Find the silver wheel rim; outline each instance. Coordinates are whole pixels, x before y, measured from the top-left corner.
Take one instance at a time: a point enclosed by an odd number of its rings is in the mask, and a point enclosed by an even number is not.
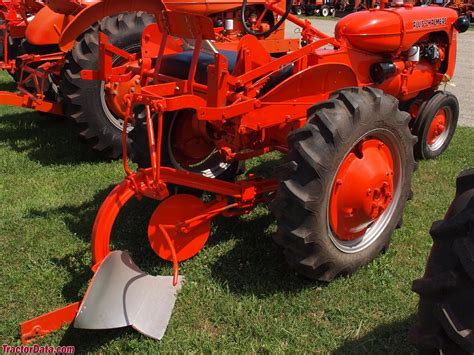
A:
[[[119,130],[122,131],[123,129],[124,124],[124,120],[115,116],[110,110],[108,106],[106,101],[105,82],[103,81],[101,82],[100,91],[100,95],[102,108],[105,114],[105,115],[110,123]],[[129,133],[133,128],[132,124],[128,124],[127,129],[127,133]]]
[[[327,229],[329,237],[333,244],[341,251],[348,254],[353,254],[361,251],[367,248],[371,245],[378,239],[392,219],[401,201],[402,179],[404,171],[400,160],[401,150],[398,145],[396,137],[390,131],[383,129],[378,129],[369,132],[358,140],[345,154],[343,159],[337,168],[331,183],[327,199],[328,203],[327,212]],[[375,138],[382,140],[389,148],[392,153],[392,157],[394,162],[394,191],[395,191],[393,199],[388,208],[383,212],[381,216],[368,227],[364,235],[353,241],[344,241],[338,238],[333,234],[329,219],[329,204],[331,192],[335,182],[334,180],[340,168],[340,166],[352,149],[363,139],[369,136]]]
[[[108,107],[106,99],[105,82],[101,80],[100,90],[100,94],[101,104],[104,112],[109,122],[115,127],[122,132],[124,124],[124,120],[115,116]],[[127,52],[132,53],[136,50],[137,44],[126,46],[123,50]],[[112,66],[113,66],[121,61],[120,57],[117,57],[112,60]],[[133,124],[128,124],[127,129],[126,128],[128,134],[133,128]],[[140,47],[138,44],[138,51]]]

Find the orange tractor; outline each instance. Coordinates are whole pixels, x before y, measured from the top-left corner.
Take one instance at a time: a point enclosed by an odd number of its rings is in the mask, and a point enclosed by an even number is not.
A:
[[[118,158],[122,151],[121,133],[123,129],[123,96],[138,88],[139,82],[111,83],[85,81],[81,79],[79,74],[82,69],[96,69],[98,57],[98,32],[105,32],[112,44],[129,53],[133,54],[140,51],[141,34],[147,25],[153,21],[153,16],[142,11],[131,13],[115,13],[109,16],[99,16],[94,24],[89,21],[89,12],[82,11],[101,0],[48,0],[44,2],[32,0],[2,0],[0,8],[4,21],[0,26],[0,32],[3,43],[0,61],[0,68],[11,72],[18,84],[18,93],[0,92],[0,104],[32,108],[36,110],[70,117],[78,124],[81,137],[85,140],[97,151],[110,158]],[[239,39],[245,34],[240,23],[240,1],[234,0],[219,4],[204,0],[173,3],[171,7],[211,16],[217,36],[216,46],[224,48],[229,47],[236,48]],[[274,34],[265,39],[265,46],[272,53],[284,53],[298,48],[298,40],[284,40],[284,29],[282,28]],[[264,9],[262,4],[252,4],[247,10],[245,17],[251,22],[257,21]],[[274,24],[277,16],[267,12],[260,22],[263,29]],[[115,57],[114,65],[120,64],[120,57]],[[101,8],[100,3],[90,11]],[[81,27],[81,32],[74,31],[76,27]],[[59,44],[68,40],[68,46]],[[129,131],[134,127],[130,126],[125,129]],[[81,25],[87,22],[87,26]]]
[[[10,74],[14,74],[16,70],[16,58],[22,41],[25,37],[26,28],[32,17],[44,7],[43,3],[39,1],[29,0],[22,2],[19,0],[0,0],[0,69],[8,71]]]
[[[98,67],[93,70],[75,70],[82,80],[111,87],[130,85],[136,90],[128,90],[117,103],[123,110],[124,127],[133,126],[131,133],[122,132],[125,179],[113,189],[100,208],[92,232],[93,278],[83,300],[21,324],[22,341],[26,341],[72,322],[78,328],[98,329],[131,326],[145,334],[158,339],[163,336],[182,279],[179,275],[179,263],[196,255],[205,245],[211,231],[211,220],[217,216],[233,217],[248,213],[259,203],[269,203],[279,225],[274,241],[282,247],[287,261],[298,272],[312,279],[329,281],[339,275],[352,274],[387,248],[394,229],[400,226],[404,207],[411,194],[411,182],[415,165],[414,154],[422,159],[435,157],[445,150],[454,133],[459,111],[458,102],[453,95],[437,89],[454,75],[457,35],[468,28],[469,22],[450,8],[403,6],[386,10],[382,1],[380,8],[351,14],[337,23],[334,37],[328,36],[290,13],[291,0],[284,5],[266,0],[259,16],[249,16],[249,2],[243,0],[240,25],[246,34],[233,43],[222,41],[222,29],[207,16],[207,8],[199,8],[192,14],[169,8],[160,0],[107,0],[83,9],[84,22],[71,25],[59,43],[63,50],[69,48],[88,25],[118,13],[144,11],[154,15],[154,21],[142,31],[140,52],[129,53],[110,42],[106,33],[100,32],[97,45]],[[149,220],[148,237],[151,247],[158,256],[173,263],[173,276],[150,276],[142,272],[126,252],[109,250],[112,228],[120,210],[133,198],[161,201]],[[278,150],[285,160],[269,179],[251,175],[237,178],[245,161]],[[280,30],[286,20],[301,28],[301,48],[272,52],[264,38]],[[134,172],[127,163],[129,135],[134,139],[134,149],[140,167]],[[273,24],[264,23],[268,13],[276,20]]]

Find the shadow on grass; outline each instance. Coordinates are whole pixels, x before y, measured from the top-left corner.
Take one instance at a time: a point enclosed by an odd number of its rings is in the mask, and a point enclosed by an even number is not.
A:
[[[315,286],[315,282],[307,280],[297,275],[288,267],[280,250],[274,244],[271,239],[274,218],[265,207],[259,207],[258,212],[250,216],[231,218],[219,217],[213,220],[213,229],[207,244],[209,248],[229,240],[235,240],[235,246],[229,251],[210,264],[211,276],[231,292],[238,294],[251,294],[261,298],[279,292],[297,292],[302,288]],[[149,219],[157,205],[157,201],[146,199],[139,201],[132,199],[122,209],[115,222],[110,243],[111,249],[118,250],[127,250],[137,264],[143,271],[154,274],[169,273],[170,263],[163,261],[154,254],[148,242],[147,231]],[[73,235],[86,243],[90,243],[93,224],[100,206],[114,185],[110,187],[99,191],[92,200],[79,206],[64,206],[47,211],[37,210],[30,211],[29,217],[61,218]],[[91,260],[89,250],[84,250],[53,261],[71,275],[71,281],[63,287],[63,296],[69,301],[75,301],[84,291],[83,285],[91,278],[90,266]]]
[[[234,247],[225,254],[220,256],[214,261],[209,263],[212,278],[231,292],[240,295],[254,295],[260,298],[264,298],[278,292],[295,293],[306,287],[315,287],[315,282],[305,280],[289,269],[280,250],[274,245],[270,238],[274,228],[274,218],[265,207],[259,207],[252,215],[235,218],[218,217],[214,220],[212,235],[209,239],[208,246],[212,247],[229,240],[235,241]],[[111,249],[130,251],[132,258],[143,271],[153,274],[169,275],[171,268],[170,263],[161,260],[154,253],[148,244],[147,231],[149,219],[159,202],[147,199],[140,201],[132,199],[121,211],[117,218],[112,232]],[[90,243],[92,227],[100,206],[114,186],[113,184],[99,191],[89,202],[80,205],[67,206],[46,210],[31,210],[29,216],[59,219],[63,221],[74,236],[86,243]],[[67,302],[75,302],[81,299],[92,276],[90,250],[85,248],[52,261],[68,275],[69,281],[63,286],[62,293]],[[97,350],[103,345],[111,342],[118,337],[127,337],[136,332],[128,328],[122,329],[94,331],[81,330],[70,327],[63,337],[61,344],[74,345],[79,353]]]
[[[220,218],[216,224],[214,233],[215,243],[231,239],[235,240],[235,246],[210,266],[212,277],[231,292],[240,295],[253,295],[259,298],[264,298],[276,293],[295,293],[305,288],[325,285],[302,277],[294,272],[287,264],[280,248],[274,244],[271,238],[273,231],[271,227],[275,220],[273,215],[267,211],[265,215],[254,218],[227,219]]]
[[[413,315],[404,320],[379,326],[362,337],[358,339],[349,341],[332,353],[336,355],[353,354],[398,354],[417,353],[416,349],[408,340],[408,334],[410,329],[414,324],[417,316]]]
[[[13,79],[10,81],[4,81],[0,82],[0,91],[16,92],[17,91],[17,87],[16,82],[13,81]]]
[[[0,144],[5,144],[18,153],[25,153],[32,161],[36,161],[44,166],[51,166],[77,164],[85,162],[98,162],[104,160],[95,153],[92,149],[82,142],[78,135],[78,132],[73,122],[58,116],[42,114],[35,112],[22,112],[24,113],[6,114],[0,118],[2,125],[0,129]]]

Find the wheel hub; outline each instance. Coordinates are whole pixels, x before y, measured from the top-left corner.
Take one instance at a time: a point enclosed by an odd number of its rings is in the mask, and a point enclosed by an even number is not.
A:
[[[140,75],[136,75],[129,80],[121,83],[115,82],[110,82],[106,83],[104,87],[105,91],[105,99],[107,106],[112,113],[117,117],[125,117],[127,108],[127,105],[125,100],[125,96],[132,93],[139,92],[141,88],[140,83]]]
[[[392,201],[394,186],[394,161],[390,150],[380,139],[368,139],[357,144],[345,158],[336,174],[330,198],[330,212],[329,221],[336,238],[345,241],[353,241],[364,235],[368,227],[382,215]]]
[[[195,112],[189,111],[184,113],[180,118],[176,120],[171,133],[171,145],[173,156],[180,165],[184,167],[191,167],[205,161],[215,150],[215,144],[211,141],[206,140],[202,133],[196,125],[195,118],[194,120]]]
[[[429,145],[433,145],[443,134],[446,130],[447,122],[446,112],[444,108],[441,108],[436,114],[430,126],[428,133],[427,142]]]

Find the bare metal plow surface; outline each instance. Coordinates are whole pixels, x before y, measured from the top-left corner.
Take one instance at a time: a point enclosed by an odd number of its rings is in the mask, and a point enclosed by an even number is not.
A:
[[[155,339],[161,339],[165,332],[172,313],[176,298],[176,294],[184,278],[179,278],[178,285],[174,288],[171,276],[151,276],[139,269],[126,251],[113,251],[104,260],[95,274],[85,295],[74,322],[74,327],[84,329],[108,329],[131,326],[141,333]]]

